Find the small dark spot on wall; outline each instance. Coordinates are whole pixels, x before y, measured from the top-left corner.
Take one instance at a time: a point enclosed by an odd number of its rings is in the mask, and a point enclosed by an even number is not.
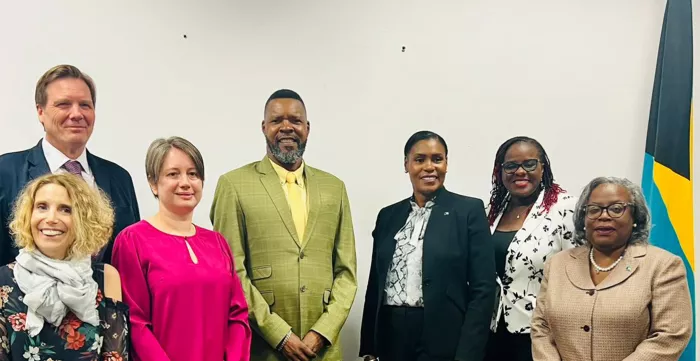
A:
[[[405,52],[406,48],[405,46],[402,46],[402,50],[400,51]]]
[[[187,35],[185,34],[184,33],[183,38],[187,39]]]

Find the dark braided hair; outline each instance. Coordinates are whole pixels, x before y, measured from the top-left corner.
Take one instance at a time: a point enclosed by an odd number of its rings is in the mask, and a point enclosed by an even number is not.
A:
[[[544,188],[545,193],[543,203],[546,212],[556,203],[559,194],[565,191],[555,182],[548,156],[541,144],[537,140],[524,136],[518,136],[507,140],[498,149],[495,157],[492,178],[492,187],[489,208],[488,220],[491,225],[494,223],[499,213],[503,210],[508,192],[503,183],[501,173],[502,163],[504,162],[506,153],[510,147],[517,143],[529,143],[537,148],[540,156],[540,161],[543,167],[543,174],[540,186]]]

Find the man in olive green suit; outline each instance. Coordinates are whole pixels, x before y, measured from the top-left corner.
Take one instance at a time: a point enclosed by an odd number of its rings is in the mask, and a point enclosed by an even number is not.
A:
[[[344,183],[333,175],[306,165],[302,159],[310,128],[303,100],[295,91],[283,89],[272,94],[266,104],[262,130],[267,142],[267,154],[263,159],[224,174],[218,181],[210,215],[214,228],[228,240],[235,258],[236,268],[249,304],[250,323],[255,332],[252,339],[251,361],[306,360],[342,361],[339,333],[346,320],[355,297],[357,288],[355,243],[350,209]]]

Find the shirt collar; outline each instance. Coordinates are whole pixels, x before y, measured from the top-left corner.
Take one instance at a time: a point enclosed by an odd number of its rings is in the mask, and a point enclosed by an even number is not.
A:
[[[424,207],[420,207],[415,201],[416,200],[412,197],[411,196],[410,203],[413,211],[427,210],[431,209],[434,205],[436,196],[427,201],[426,202]]]
[[[72,160],[52,145],[44,137],[42,140],[42,148],[43,152],[51,173],[57,172],[67,161]],[[84,150],[78,158],[73,160],[78,161],[81,165],[84,170],[87,174],[91,174],[88,164],[87,160],[86,151]]]
[[[268,157],[268,160],[277,174],[280,180],[280,184],[286,184],[286,177],[288,173],[294,173],[297,181],[298,185],[303,188],[304,186],[304,172],[305,164],[303,160],[300,167],[296,170],[292,172],[289,171],[277,164]]]
[[[432,208],[436,202],[436,200],[440,194],[443,189],[442,187],[435,192],[431,198],[427,200],[424,208]],[[412,196],[408,199],[413,209],[420,208],[417,204],[415,199],[415,195],[410,195]]]

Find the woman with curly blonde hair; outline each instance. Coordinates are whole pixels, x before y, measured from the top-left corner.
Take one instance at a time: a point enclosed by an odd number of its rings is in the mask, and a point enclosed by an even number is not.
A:
[[[20,251],[15,262],[0,268],[0,361],[15,360],[58,360],[67,361],[83,359],[113,361],[128,360],[128,308],[121,301],[121,284],[119,274],[111,265],[92,262],[91,257],[107,243],[112,232],[114,216],[109,200],[101,191],[92,188],[80,178],[70,174],[53,174],[40,177],[29,183],[16,200],[10,226],[11,232]]]

